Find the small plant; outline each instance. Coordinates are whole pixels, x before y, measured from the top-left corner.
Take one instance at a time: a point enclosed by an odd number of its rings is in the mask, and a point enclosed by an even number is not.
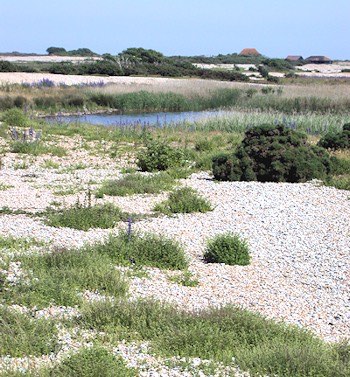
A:
[[[208,263],[224,263],[230,265],[248,265],[250,262],[249,248],[245,240],[241,240],[239,236],[229,233],[224,233],[226,234],[219,235],[210,241],[208,243],[206,251],[204,255],[204,260]]]
[[[60,166],[60,164],[55,162],[52,160],[45,160],[42,166],[44,167],[42,168],[51,169],[58,169]]]
[[[194,287],[198,286],[199,282],[197,278],[189,271],[185,271],[179,275],[169,277],[169,281],[173,282],[180,285],[188,287]]]
[[[179,149],[173,148],[166,143],[158,140],[151,140],[146,143],[146,150],[139,153],[137,157],[137,164],[139,168],[143,171],[163,171],[175,166],[179,166],[184,165],[184,156],[183,152]]]
[[[13,166],[14,170],[24,170],[28,168],[29,166],[27,162],[28,161],[23,160],[22,161],[16,162],[15,162]]]
[[[166,214],[177,213],[187,213],[200,212],[204,213],[212,210],[211,204],[205,199],[199,196],[196,191],[189,187],[183,187],[169,194],[169,198],[165,201],[155,206],[155,210]]]
[[[0,183],[0,191],[5,191],[14,187],[15,186],[5,184],[1,182]]]

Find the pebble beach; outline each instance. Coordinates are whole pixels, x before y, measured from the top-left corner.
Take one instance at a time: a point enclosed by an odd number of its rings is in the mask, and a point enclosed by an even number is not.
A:
[[[307,329],[328,342],[338,342],[350,338],[350,196],[348,191],[322,186],[318,181],[302,184],[243,182],[214,182],[209,172],[194,173],[187,179],[179,180],[179,184],[192,187],[210,202],[215,210],[208,213],[150,217],[134,223],[133,230],[164,235],[177,241],[182,245],[189,261],[189,270],[198,281],[198,286],[188,287],[176,283],[169,278],[178,272],[167,272],[154,268],[145,268],[146,277],[130,277],[129,299],[150,298],[171,303],[186,311],[198,311],[210,307],[218,307],[230,304],[260,313],[266,317]],[[3,159],[0,174],[0,183],[9,187],[0,191],[0,208],[5,207],[14,210],[25,210],[34,214],[42,210],[55,200],[65,207],[70,205],[83,196],[90,181],[96,186],[106,179],[120,177],[124,161],[113,162],[107,157],[94,157],[86,150],[82,150],[73,157],[73,153],[59,161],[62,166],[88,160],[88,166],[70,173],[43,167],[44,157],[38,157],[25,169],[15,169],[19,157],[8,152]],[[0,214],[0,237],[33,238],[46,244],[48,252],[54,246],[67,248],[78,247],[105,239],[112,233],[117,233],[125,224],[118,224],[113,230],[93,229],[86,232],[68,228],[56,228],[46,225],[42,219],[24,214]],[[253,262],[248,266],[230,266],[222,264],[208,264],[202,261],[208,239],[225,232],[237,233],[248,242]],[[145,365],[142,376],[185,376],[175,368],[165,369],[162,374],[158,371],[165,365],[146,352],[146,345],[121,345],[114,350],[130,361],[141,360],[139,365]],[[108,197],[96,199],[97,203],[112,202],[124,210],[149,215],[155,204],[161,202],[166,196],[166,192],[158,195],[136,195],[128,197]],[[6,357],[0,359],[0,370],[11,366],[20,369],[55,362],[63,355],[49,355],[45,360],[32,358],[14,359]],[[60,318],[80,315],[76,308],[53,307],[42,310],[18,307],[12,309],[22,311],[33,310],[35,317]],[[20,265],[13,264],[3,274],[14,283],[22,277]],[[80,186],[78,192],[67,195],[55,195],[58,185],[61,189],[72,185]],[[75,344],[73,336],[64,337],[65,352],[80,348],[82,344]],[[89,301],[99,299],[97,294],[86,292],[83,297]],[[229,370],[219,375],[246,375],[237,370]],[[90,338],[86,335],[86,345]]]

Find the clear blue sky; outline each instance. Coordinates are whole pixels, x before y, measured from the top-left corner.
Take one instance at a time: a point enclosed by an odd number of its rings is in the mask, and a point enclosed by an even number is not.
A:
[[[255,47],[263,54],[270,57],[284,57],[289,54],[304,55],[327,55],[332,58],[350,59],[350,0],[196,0],[0,0],[0,52],[9,52],[14,51],[44,53],[47,47],[56,46],[71,49],[87,47],[99,53],[109,52],[115,54],[129,47],[153,48],[167,55],[215,55],[219,53],[227,53],[238,52],[245,47]]]

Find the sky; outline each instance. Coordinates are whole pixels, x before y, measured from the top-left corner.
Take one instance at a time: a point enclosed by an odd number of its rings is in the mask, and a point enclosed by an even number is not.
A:
[[[93,0],[0,0],[0,52],[10,52],[14,51],[44,53],[49,46],[63,47],[68,50],[86,47],[98,53],[107,53],[116,54],[129,47],[140,47],[156,49],[166,55],[204,55],[208,56],[238,52],[247,47],[254,47],[265,56],[283,58],[289,55],[301,55],[305,58],[311,55],[325,55],[335,59],[350,59],[350,0],[278,0]]]

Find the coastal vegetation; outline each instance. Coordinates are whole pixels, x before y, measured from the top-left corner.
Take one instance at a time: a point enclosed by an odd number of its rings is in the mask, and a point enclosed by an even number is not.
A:
[[[229,87],[208,83],[203,91],[191,87],[190,79],[175,89],[167,86],[148,90],[124,89],[104,85],[68,87],[45,81],[38,85],[3,85],[0,89],[0,196],[0,220],[3,228],[0,232],[0,376],[48,377],[53,376],[137,376],[142,368],[158,370],[176,369],[178,373],[213,375],[243,373],[287,377],[347,377],[350,373],[350,346],[348,341],[326,341],[318,335],[340,334],[342,315],[331,317],[322,305],[323,284],[330,282],[324,250],[317,251],[315,234],[335,254],[347,241],[342,232],[347,221],[336,223],[337,211],[329,212],[337,203],[345,209],[350,188],[349,111],[348,83],[310,85],[310,95],[304,95],[304,85],[248,85],[244,83]],[[81,123],[66,124],[59,121],[49,123],[40,116],[60,112],[117,111],[121,112],[184,111],[221,108],[218,116],[164,126],[137,123],[115,126],[97,126]],[[123,55],[128,55],[133,69],[158,65],[164,68],[184,67],[200,58],[169,60],[156,52],[130,48]],[[296,300],[310,291],[310,287],[319,289],[313,313],[304,297],[294,317],[289,315]],[[322,261],[322,269],[315,263],[320,283],[307,279],[307,270],[314,261]],[[282,297],[275,295],[281,281],[286,293],[278,312],[273,305]],[[331,261],[333,274],[343,278],[343,263]],[[225,299],[237,286],[237,307]],[[310,323],[323,314],[326,330]],[[238,56],[217,56],[215,61],[239,61]],[[103,63],[88,63],[117,65],[116,57],[105,56]],[[291,281],[299,291],[289,299]],[[344,282],[333,279],[339,294]],[[320,220],[321,226],[314,231],[312,221]],[[285,209],[296,218],[281,217]],[[261,256],[273,244],[272,255]],[[294,237],[299,237],[300,249],[294,246]],[[327,300],[331,300],[332,292],[327,284]],[[207,306],[215,293],[215,307]],[[271,67],[282,62],[263,62]],[[306,221],[301,220],[303,209],[307,214]],[[290,277],[284,281],[284,266]],[[305,248],[307,259],[299,259]],[[299,314],[307,312],[307,321]],[[305,267],[302,280],[298,274]],[[52,53],[67,54],[53,49]]]

